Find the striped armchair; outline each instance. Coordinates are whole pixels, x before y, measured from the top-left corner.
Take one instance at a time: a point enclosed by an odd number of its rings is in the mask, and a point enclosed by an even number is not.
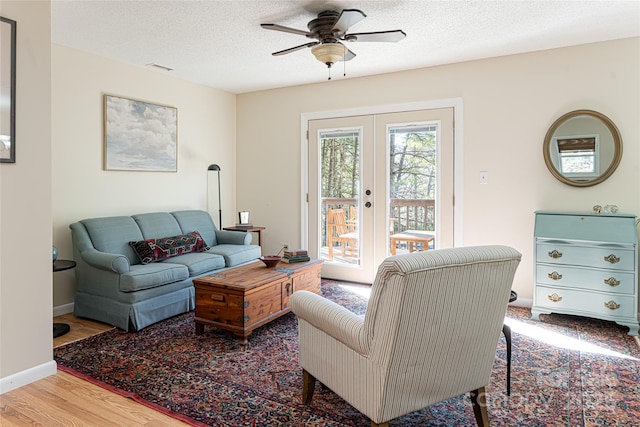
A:
[[[379,267],[364,318],[322,297],[307,291],[294,292],[289,303],[299,322],[299,361],[303,371],[303,403],[310,404],[317,379],[370,419],[372,426],[389,426],[387,421],[469,391],[477,423],[481,426],[489,426],[484,394],[489,380],[513,280],[521,255],[514,249],[503,246],[479,246],[414,253],[387,258]]]

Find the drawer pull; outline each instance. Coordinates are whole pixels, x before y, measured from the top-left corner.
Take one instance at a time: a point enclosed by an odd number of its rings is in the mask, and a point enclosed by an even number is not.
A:
[[[608,302],[604,303],[604,306],[609,309],[611,310],[615,310],[619,308],[620,306],[621,305],[612,300],[611,300]]]
[[[548,295],[548,299],[552,301],[553,302],[558,302],[562,301],[562,297],[555,293],[551,294],[553,295]]]
[[[604,282],[604,284],[608,285],[611,287],[615,287],[619,285],[620,285],[620,281],[615,279],[614,277],[610,277],[609,279],[605,279]]]
[[[556,271],[553,272],[548,274],[548,277],[553,280],[558,280],[562,279],[563,276]]]
[[[286,291],[286,295],[289,296],[290,294],[291,283],[286,283],[285,287]]]
[[[556,259],[561,258],[563,254],[560,252],[554,249],[554,250],[548,253],[548,256],[554,259]]]
[[[615,264],[619,262],[620,260],[620,258],[615,256],[614,254],[611,254],[605,257],[604,258],[605,261],[610,263],[611,264]]]

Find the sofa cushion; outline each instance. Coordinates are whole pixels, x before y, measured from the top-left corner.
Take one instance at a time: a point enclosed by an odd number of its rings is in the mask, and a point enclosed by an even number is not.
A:
[[[201,210],[189,210],[185,211],[180,211],[172,212],[173,216],[180,226],[182,233],[187,233],[195,230],[199,231],[206,244],[211,247],[217,245],[216,236],[216,227],[209,213]]]
[[[207,249],[201,236],[196,230],[190,233],[160,238],[155,238],[139,241],[129,243],[138,256],[142,264],[161,261],[176,256],[193,252],[201,252]]]
[[[138,225],[143,235],[143,239],[150,239],[165,236],[175,236],[180,234],[184,234],[176,220],[169,212],[156,212],[154,213],[149,213],[132,215],[132,217]]]
[[[130,216],[115,216],[117,217],[94,218],[80,221],[84,226],[95,249],[101,252],[125,255],[131,264],[137,264],[139,260],[134,250],[128,245],[128,241],[133,241],[140,240],[144,238],[136,222]]]
[[[189,276],[192,277],[225,267],[225,261],[222,256],[210,253],[203,252],[201,253],[190,253],[179,256],[167,261],[168,263],[184,265],[188,268]]]
[[[167,263],[152,263],[154,264],[140,265],[140,264],[132,266],[129,272],[120,275],[120,283],[119,287],[122,292],[132,292],[164,285],[175,282],[186,280],[189,276],[188,268],[183,265]]]
[[[226,267],[232,267],[253,260],[257,260],[261,254],[261,248],[257,245],[235,245],[219,244],[207,250],[207,253],[212,253],[220,255],[224,257]]]

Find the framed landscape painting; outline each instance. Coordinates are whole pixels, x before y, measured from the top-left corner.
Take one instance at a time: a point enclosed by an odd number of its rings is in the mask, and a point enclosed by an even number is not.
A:
[[[114,171],[150,171],[177,172],[177,108],[110,95],[104,95],[104,169]]]

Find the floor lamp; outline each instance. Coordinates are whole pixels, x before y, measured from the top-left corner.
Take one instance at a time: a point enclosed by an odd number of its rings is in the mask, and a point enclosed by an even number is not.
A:
[[[220,181],[220,169],[219,165],[215,164],[212,164],[208,166],[208,171],[217,171],[218,185],[218,196],[219,218],[219,229],[222,230],[222,219],[221,198],[221,193],[220,188],[221,190]]]

